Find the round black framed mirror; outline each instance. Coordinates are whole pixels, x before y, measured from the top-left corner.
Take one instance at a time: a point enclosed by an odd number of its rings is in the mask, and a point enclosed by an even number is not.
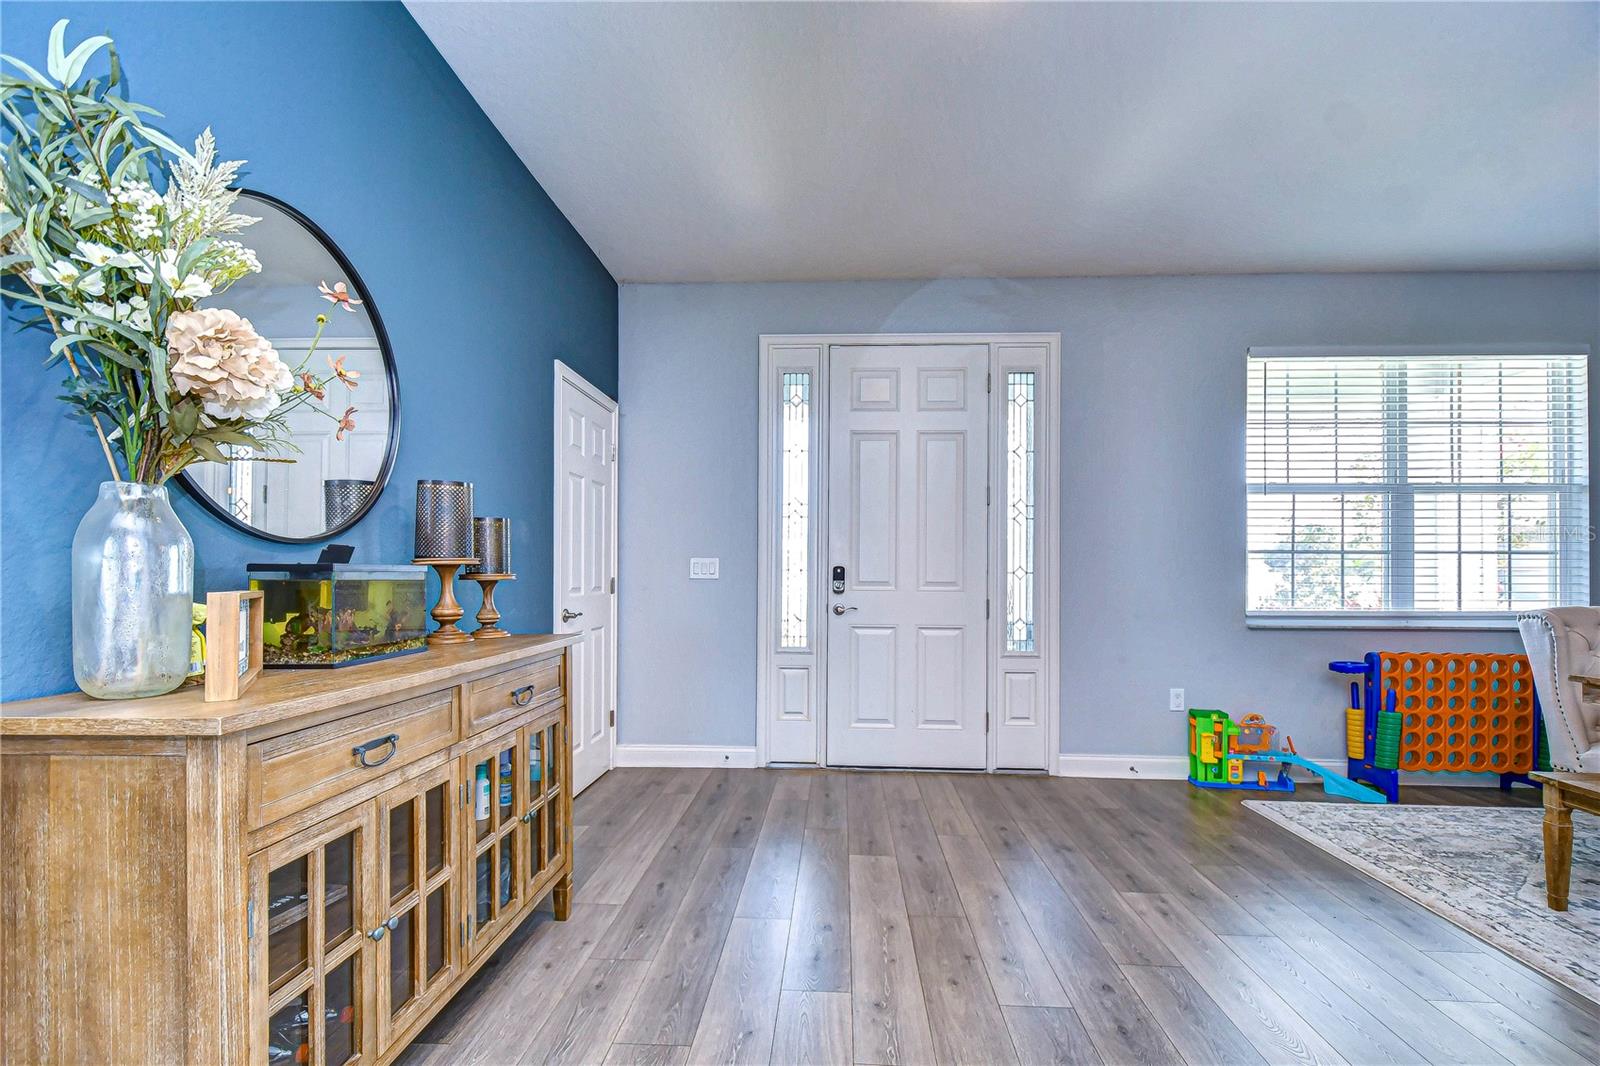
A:
[[[258,257],[263,269],[236,282],[213,302],[237,312],[274,346],[283,362],[313,374],[325,396],[292,412],[272,462],[238,448],[228,463],[199,462],[180,474],[186,490],[212,514],[254,536],[286,544],[325,540],[353,526],[372,508],[391,475],[399,440],[400,401],[394,355],[377,308],[352,263],[318,225],[287,203],[264,193],[243,189],[236,210],[261,218],[237,238]],[[318,339],[317,315],[328,318]]]

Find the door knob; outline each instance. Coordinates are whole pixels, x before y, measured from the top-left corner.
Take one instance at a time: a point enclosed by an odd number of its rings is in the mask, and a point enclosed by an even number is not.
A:
[[[832,609],[834,615],[841,616],[849,612],[859,610],[854,606],[847,606],[836,603]]]
[[[575,619],[579,618],[583,616],[583,612],[574,612],[564,608],[561,613],[561,618],[563,622],[570,622]]]

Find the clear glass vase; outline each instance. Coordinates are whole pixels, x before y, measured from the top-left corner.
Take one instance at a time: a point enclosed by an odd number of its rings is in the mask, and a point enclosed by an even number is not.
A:
[[[127,482],[103,482],[98,497],[77,528],[72,547],[72,622],[74,674],[79,687],[90,696],[107,700],[146,697],[171,691],[181,685],[189,671],[194,552],[192,539],[172,509],[165,486]]]

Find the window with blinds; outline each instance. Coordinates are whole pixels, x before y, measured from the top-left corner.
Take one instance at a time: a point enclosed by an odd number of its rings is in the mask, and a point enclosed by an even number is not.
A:
[[[1248,362],[1247,431],[1247,617],[1253,622],[1334,619],[1338,625],[1371,618],[1375,624],[1414,618],[1461,624],[1498,619],[1520,610],[1589,602],[1589,551],[1586,354],[1406,354],[1252,349]]]

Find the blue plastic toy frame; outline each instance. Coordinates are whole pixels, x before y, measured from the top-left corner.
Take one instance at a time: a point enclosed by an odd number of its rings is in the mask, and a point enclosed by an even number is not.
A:
[[[1380,790],[1390,803],[1399,803],[1399,770],[1375,766],[1377,716],[1380,698],[1381,664],[1379,653],[1369,651],[1362,661],[1332,661],[1328,668],[1335,673],[1363,675],[1360,691],[1362,697],[1364,750],[1368,755],[1361,759],[1347,757],[1348,777]],[[1536,690],[1533,696],[1533,746],[1534,760],[1536,767],[1543,729],[1542,716]],[[1525,773],[1503,773],[1498,776],[1501,791],[1509,791],[1514,782],[1541,788]],[[1388,692],[1390,711],[1394,709],[1394,690]],[[1423,771],[1428,772],[1458,772],[1454,771]]]

